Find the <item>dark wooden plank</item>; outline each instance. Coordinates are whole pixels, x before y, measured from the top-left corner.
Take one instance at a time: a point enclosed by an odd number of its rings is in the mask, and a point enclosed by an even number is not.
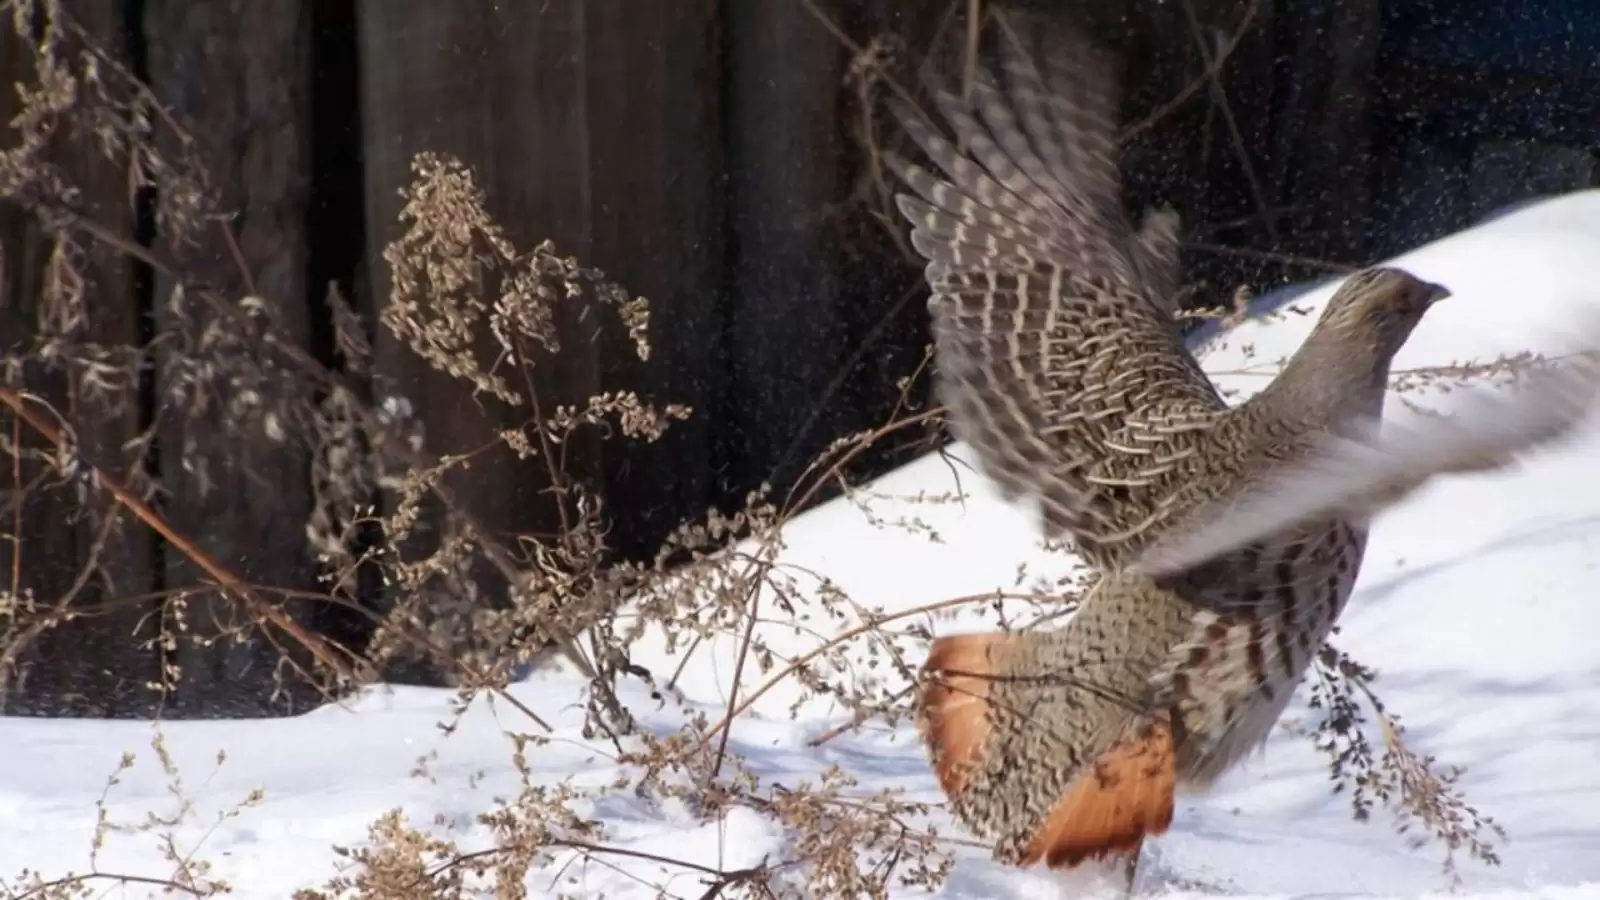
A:
[[[1136,220],[1148,208],[1169,204],[1180,213],[1185,241],[1266,249],[1283,229],[1274,209],[1280,205],[1278,161],[1273,152],[1273,73],[1279,47],[1274,38],[1277,11],[1268,1],[1220,0],[1207,3],[1140,4],[1121,25],[1104,27],[1123,48],[1123,122],[1130,135],[1124,146],[1124,172],[1130,209]],[[1226,304],[1239,284],[1261,285],[1280,275],[1279,267],[1258,260],[1190,250],[1183,253],[1184,275],[1190,306]],[[1098,3],[1102,19],[1113,19],[1121,5]],[[1219,65],[1216,56],[1225,45],[1231,50]]]
[[[901,397],[901,381],[920,369],[928,341],[927,288],[923,274],[924,262],[905,242],[907,224],[891,200],[898,183],[882,163],[874,143],[905,148],[899,126],[883,107],[884,84],[864,93],[861,75],[868,71],[852,56],[838,86],[839,183],[836,196],[818,202],[839,252],[835,260],[838,289],[834,325],[844,337],[833,373],[796,420],[799,429],[789,454],[776,463],[809,463],[822,445],[842,433],[873,429],[887,423],[906,398],[914,410],[930,399],[926,376],[911,387],[909,398]],[[902,46],[887,74],[914,91],[927,53],[937,40],[944,46],[962,46],[963,29],[947,15],[953,9],[949,0],[854,0],[816,5],[820,14],[851,38],[855,48]],[[851,461],[843,474],[852,481],[872,477],[907,459],[908,445],[926,450],[925,431],[897,431]],[[819,503],[831,497],[836,484],[817,494]]]
[[[721,337],[717,305],[723,286],[725,245],[724,232],[720,54],[717,0],[641,4],[633,0],[590,0],[585,6],[584,92],[587,114],[591,262],[634,293],[651,300],[650,359],[638,361],[620,329],[609,328],[601,345],[602,382],[609,391],[636,390],[648,403],[682,403],[693,408],[693,418],[673,424],[664,438],[655,444],[613,441],[604,445],[606,500],[619,520],[611,535],[618,551],[633,558],[651,554],[680,519],[700,515],[713,497],[710,431],[716,425],[714,351]]]
[[[367,260],[374,314],[387,302],[391,272],[381,258],[382,247],[400,235],[398,188],[410,182],[413,155],[425,151],[451,154],[472,168],[490,213],[521,251],[550,238],[559,252],[593,265],[592,172],[584,4],[575,0],[522,5],[476,0],[445,4],[423,0],[367,0],[358,7],[361,42],[362,120],[365,134],[367,222],[371,243]],[[381,392],[402,393],[424,428],[427,452],[436,455],[475,451],[494,444],[498,430],[526,419],[529,414],[484,396],[472,397],[468,384],[439,373],[381,328],[375,350]],[[476,456],[470,469],[453,471],[445,480],[458,502],[498,537],[527,532],[553,533],[561,523],[544,489],[550,484],[542,460],[520,460],[498,447]],[[544,403],[579,403],[599,390],[598,352],[577,308],[563,304],[556,315],[564,350],[536,367],[535,382]],[[599,447],[587,434],[566,447],[567,470],[601,489]],[[468,586],[435,583],[426,588],[431,609],[466,612],[479,602]],[[496,603],[505,590],[491,568],[480,566],[472,574],[481,602]],[[426,552],[444,521],[428,509],[423,532],[408,546],[411,556]],[[426,680],[442,677],[424,664],[391,677]],[[478,359],[492,360],[494,349],[484,340]]]
[[[839,92],[849,55],[803,5],[792,0],[744,0],[724,6],[727,78],[729,227],[732,268],[728,311],[726,393],[719,413],[725,429],[721,451],[728,485],[752,486],[768,478],[782,486],[839,431],[839,408],[825,409],[798,452],[790,451],[814,401],[820,397],[849,349],[838,311],[841,293],[837,232],[830,226],[828,205],[838,200],[846,185],[841,156]],[[783,472],[770,471],[781,458],[789,461]]]
[[[219,0],[205,3],[148,0],[143,23],[151,88],[189,127],[228,223],[213,223],[176,247],[168,230],[155,240],[178,259],[183,270],[237,299],[253,291],[272,311],[280,334],[304,348],[308,342],[305,227],[308,189],[309,0]],[[181,343],[159,355],[160,460],[168,521],[236,575],[251,582],[305,589],[315,588],[315,566],[303,537],[310,506],[307,450],[296,441],[275,438],[264,410],[298,402],[310,385],[288,378],[249,385],[261,395],[259,406],[226,378],[201,381],[208,403],[197,404],[193,392],[179,399],[190,372],[180,361]],[[211,593],[187,603],[187,619],[207,645],[184,640],[175,655],[183,680],[172,707],[174,714],[262,713],[302,708],[310,695],[297,689],[271,700],[280,652],[249,628],[238,641],[227,637],[243,612],[233,600]],[[199,300],[175,309],[169,281],[157,280],[154,299],[159,330],[197,340],[215,320]],[[166,549],[166,586],[176,588],[201,584],[203,576],[183,554]],[[216,353],[201,349],[199,357],[228,368],[238,350]],[[241,272],[223,229],[235,233],[245,272]],[[162,143],[168,154],[178,150],[169,138]]]
[[[161,698],[145,687],[159,677],[158,657],[141,644],[154,636],[147,593],[155,586],[150,533],[128,520],[111,498],[67,480],[36,489],[20,511],[20,535],[0,543],[0,572],[7,590],[26,591],[44,609],[63,603],[79,617],[45,630],[17,649],[14,691],[0,702],[0,713],[29,715],[146,716],[158,709]],[[139,448],[127,446],[141,433],[136,380],[126,368],[106,387],[91,389],[81,366],[50,370],[33,363],[23,367],[21,386],[47,399],[69,422],[83,457],[121,481],[138,468]],[[54,240],[28,211],[0,199],[0,257],[6,261],[0,292],[0,343],[9,359],[25,352],[36,338],[48,290],[44,268]],[[73,345],[98,345],[115,351],[139,345],[139,311],[128,261],[117,251],[86,239],[75,243],[87,315],[61,337]],[[91,144],[56,140],[47,154],[77,189],[85,215],[108,233],[127,239],[134,233],[124,165],[106,158]],[[125,62],[120,4],[111,0],[71,0],[64,7],[102,50]],[[0,84],[32,83],[34,76],[31,54],[15,40],[8,21],[0,26]],[[26,484],[45,472],[30,462],[14,473],[10,454],[0,454],[6,460],[0,479],[8,493],[15,473]],[[34,449],[45,445],[10,416],[0,413],[0,430]],[[0,91],[0,123],[12,121],[17,93]],[[16,134],[0,125],[0,147],[14,147]],[[16,522],[9,513],[0,527],[10,536]],[[24,615],[17,624],[24,630],[35,621]]]
[[[1293,67],[1279,75],[1289,81],[1276,86],[1290,92],[1276,125],[1279,158],[1286,161],[1281,196],[1297,209],[1284,231],[1294,239],[1281,250],[1349,263],[1363,262],[1368,255],[1373,173],[1371,120],[1378,86],[1375,75],[1383,28],[1380,0],[1344,0],[1305,9],[1285,23],[1292,31]]]

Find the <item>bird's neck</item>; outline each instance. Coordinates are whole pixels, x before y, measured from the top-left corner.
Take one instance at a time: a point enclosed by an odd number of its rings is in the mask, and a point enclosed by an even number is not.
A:
[[[1319,328],[1312,334],[1258,399],[1261,408],[1274,420],[1281,422],[1298,422],[1320,427],[1336,427],[1343,422],[1381,416],[1392,354],[1384,351],[1375,341],[1353,341],[1347,336]]]

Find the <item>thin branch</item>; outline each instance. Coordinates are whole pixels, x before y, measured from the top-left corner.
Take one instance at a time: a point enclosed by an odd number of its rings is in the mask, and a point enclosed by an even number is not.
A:
[[[720,733],[724,734],[723,743],[727,741],[725,733],[732,721],[749,709],[755,702],[779,684],[828,651],[864,634],[875,631],[887,623],[915,616],[982,602],[991,602],[998,598],[1012,596],[996,592],[952,598],[876,616],[836,635],[831,639],[794,658],[786,665],[774,673],[736,704],[730,700],[728,713],[699,737],[702,744]]]
[[[1269,207],[1246,142],[1240,131],[1218,71],[1212,64],[1212,55],[1202,32],[1202,27],[1194,10],[1192,0],[1181,0],[1197,48],[1204,64],[1209,72],[1207,79],[1214,99],[1228,129],[1258,211],[1264,217],[1263,222],[1269,238],[1275,245],[1278,241],[1278,232],[1273,218],[1268,215]]]
[[[54,891],[91,882],[105,881],[124,886],[141,885],[160,888],[165,892],[177,891],[196,897],[206,897],[208,892],[174,880],[156,877],[108,873],[92,872],[79,875],[71,875],[38,884],[20,893],[11,893],[12,900],[27,900],[34,897],[48,896]]]
[[[1119,145],[1125,145],[1169,115],[1185,102],[1197,91],[1219,77],[1222,69],[1248,32],[1258,11],[1259,0],[1250,0],[1243,17],[1232,35],[1219,49],[1215,57],[1206,62],[1201,74],[1189,82],[1171,99],[1143,118],[1124,129],[1118,140]]]

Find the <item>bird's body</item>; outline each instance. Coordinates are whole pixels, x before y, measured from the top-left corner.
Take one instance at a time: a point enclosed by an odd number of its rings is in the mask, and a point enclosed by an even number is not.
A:
[[[1000,857],[1024,864],[1074,865],[1086,858],[1137,850],[1145,835],[1166,829],[1176,788],[1203,789],[1264,741],[1351,595],[1366,544],[1365,526],[1338,518],[1314,521],[1172,576],[1155,577],[1123,567],[1104,571],[1066,627],[1051,631],[952,635],[936,639],[925,668],[935,675],[919,696],[919,720],[953,810],[963,822],[996,841]],[[1132,737],[1147,742],[1137,772],[1099,778],[1094,771]],[[1212,492],[1193,494],[1196,509],[1235,480],[1195,481]]]
[[[904,128],[944,177],[890,154],[886,157],[912,192],[898,197],[915,248],[926,258],[938,366],[937,389],[954,432],[974,449],[978,464],[1007,497],[1038,500],[1047,533],[1066,537],[1101,576],[1066,627],[1050,632],[966,634],[938,638],[930,651],[917,714],[942,786],[958,819],[992,840],[1001,859],[1061,867],[1099,856],[1137,852],[1144,837],[1167,828],[1177,787],[1206,787],[1263,741],[1351,596],[1365,550],[1367,518],[1398,490],[1450,466],[1441,456],[1426,473],[1401,465],[1397,454],[1375,463],[1351,499],[1326,491],[1304,510],[1274,509],[1274,528],[1222,546],[1190,547],[1182,566],[1140,568],[1151,548],[1238,501],[1282,489],[1281,472],[1318,456],[1334,439],[1361,440],[1381,412],[1391,361],[1430,305],[1450,292],[1395,268],[1372,268],[1348,278],[1284,373],[1253,399],[1230,409],[1184,346],[1173,316],[1176,220],[1158,214],[1136,233],[1121,211],[1109,79],[1096,51],[1072,35],[1062,34],[1042,72],[1015,53],[1005,58],[1010,91],[980,73],[968,104],[946,93],[937,98],[954,142],[903,109]],[[1549,424],[1570,424],[1570,411],[1552,410]],[[1500,443],[1512,450],[1532,441],[1511,434]]]

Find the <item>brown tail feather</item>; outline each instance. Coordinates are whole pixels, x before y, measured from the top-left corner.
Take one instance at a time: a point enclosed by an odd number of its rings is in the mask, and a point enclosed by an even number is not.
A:
[[[1077,779],[1027,846],[1019,863],[1027,867],[1042,860],[1051,868],[1071,868],[1089,859],[1137,852],[1146,836],[1164,833],[1172,821],[1176,777],[1171,734],[1167,726],[1158,723],[1137,736],[1116,745],[1101,756],[1093,769]]]
[[[987,694],[992,678],[1002,669],[1009,646],[1017,637],[999,632],[948,635],[935,640],[923,669],[924,681],[918,698],[919,726],[942,789],[952,797],[962,790],[971,772],[980,764],[991,725],[987,717]]]

